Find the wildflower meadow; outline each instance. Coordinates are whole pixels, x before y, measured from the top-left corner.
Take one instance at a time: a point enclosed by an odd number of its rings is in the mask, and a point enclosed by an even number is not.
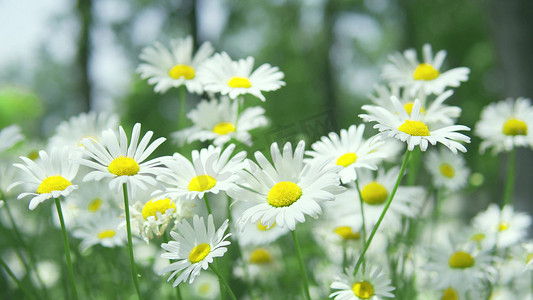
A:
[[[292,84],[288,78],[303,76],[296,67],[284,69],[275,55],[271,59],[235,54],[209,38],[201,42],[191,32],[151,41],[134,55],[135,68],[129,73],[146,92],[143,98],[106,109],[90,109],[59,120],[43,135],[28,131],[21,122],[11,122],[0,129],[0,288],[1,299],[321,299],[354,300],[362,299],[515,300],[533,299],[533,242],[530,238],[532,213],[516,205],[517,167],[525,163],[517,152],[533,149],[533,105],[529,94],[488,99],[478,115],[464,112],[470,107],[461,90],[479,74],[449,58],[445,43],[425,43],[396,48],[374,65],[379,71],[368,94],[353,113],[340,102],[337,108],[350,116],[349,121],[334,122],[330,111],[298,118],[298,111],[282,113],[283,123],[269,108],[295,99],[278,96]],[[163,110],[150,103],[150,97],[169,97],[171,104]],[[136,108],[152,121],[124,117],[140,101],[145,101]],[[4,89],[0,89],[0,102],[15,96]],[[322,88],[310,82],[303,86],[311,93]],[[483,174],[502,173],[503,180],[493,180]],[[314,102],[300,101],[302,106],[313,106]],[[499,170],[494,161],[500,161],[504,168]],[[484,166],[481,158],[492,157]]]

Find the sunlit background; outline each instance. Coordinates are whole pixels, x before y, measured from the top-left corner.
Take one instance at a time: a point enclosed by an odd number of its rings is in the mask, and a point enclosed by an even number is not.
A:
[[[310,143],[330,131],[335,131],[361,122],[357,116],[376,83],[380,82],[380,69],[390,53],[414,47],[419,51],[424,43],[430,43],[434,50],[447,49],[446,68],[464,66],[471,68],[470,80],[457,89],[450,102],[461,107],[463,112],[459,123],[473,127],[483,106],[506,97],[533,96],[533,46],[532,1],[471,0],[405,1],[381,0],[349,1],[301,0],[254,0],[250,1],[190,0],[177,1],[117,0],[52,0],[0,0],[0,128],[12,123],[19,123],[27,134],[47,138],[61,121],[81,112],[89,110],[118,112],[127,127],[138,121],[159,136],[166,136],[176,128],[178,112],[177,91],[172,91],[163,96],[154,93],[152,88],[134,72],[139,62],[140,49],[157,41],[167,44],[170,39],[192,34],[196,45],[209,40],[218,51],[226,51],[234,58],[255,57],[256,65],[267,63],[277,66],[285,73],[286,88],[268,94],[266,104],[252,97],[247,100],[250,105],[264,104],[272,125],[257,140],[258,149],[272,142],[304,138]],[[471,188],[474,211],[490,202],[499,202],[507,158],[477,153],[479,140],[474,137],[467,156],[470,167],[476,175]],[[531,200],[533,159],[530,150],[518,150],[516,202],[518,209],[525,209]],[[195,106],[199,99],[189,96],[188,110]],[[307,120],[319,120],[313,128],[305,128]],[[172,144],[168,143],[162,151],[172,152]]]

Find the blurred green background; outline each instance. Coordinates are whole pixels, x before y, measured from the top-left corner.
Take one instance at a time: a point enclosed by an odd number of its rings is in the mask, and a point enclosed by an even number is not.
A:
[[[466,66],[471,69],[470,80],[457,89],[449,103],[462,107],[463,113],[460,122],[473,128],[481,110],[488,103],[509,97],[532,96],[533,48],[532,1],[468,0],[413,0],[409,1],[375,0],[356,1],[280,0],[221,1],[217,0],[150,1],[142,0],[58,0],[45,2],[34,1],[0,1],[1,36],[4,41],[0,47],[0,127],[15,122],[23,126],[27,134],[47,138],[61,121],[88,109],[113,111],[122,115],[122,124],[130,128],[134,122],[141,122],[145,130],[153,130],[157,136],[166,136],[176,128],[178,112],[178,90],[171,90],[165,95],[155,94],[150,86],[135,73],[140,50],[156,41],[167,44],[170,39],[191,34],[197,45],[205,41],[212,42],[217,51],[226,51],[235,59],[252,55],[256,60],[256,65],[267,63],[277,66],[285,73],[286,88],[268,94],[266,103],[249,97],[246,105],[263,105],[272,122],[270,127],[256,135],[256,149],[266,148],[270,143],[304,138],[310,143],[328,132],[360,123],[358,116],[374,84],[379,83],[380,69],[390,53],[413,47],[419,51],[424,43],[430,43],[435,51],[447,49],[446,68]],[[474,137],[466,157],[473,171],[483,173],[485,181],[472,198],[475,212],[489,201],[499,201],[500,188],[505,176],[506,156],[479,155],[477,151],[479,140]],[[530,199],[533,161],[530,149],[518,151],[517,205],[524,209]],[[188,99],[188,110],[194,107],[199,99],[190,95]],[[176,146],[166,142],[161,152],[171,153]]]

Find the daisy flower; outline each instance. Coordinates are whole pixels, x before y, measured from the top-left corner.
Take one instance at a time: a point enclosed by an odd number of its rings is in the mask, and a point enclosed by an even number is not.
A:
[[[432,248],[430,252],[430,260],[426,266],[427,270],[433,272],[432,287],[439,289],[447,289],[451,287],[457,291],[476,291],[484,287],[484,284],[488,281],[494,282],[496,273],[496,269],[491,266],[494,258],[486,252],[473,249],[472,244],[463,245],[457,244],[448,239],[439,239],[440,243]]]
[[[88,219],[94,218],[95,215],[116,206],[114,203],[114,199],[118,198],[116,193],[111,192],[109,189],[102,189],[101,184],[97,182],[87,182],[80,186],[76,192],[72,194],[60,203],[65,223],[67,227],[74,227],[79,224],[83,224]],[[54,225],[59,228],[60,228],[59,218],[58,217],[54,219]],[[51,207],[52,213],[53,215],[57,215],[57,211],[55,207]]]
[[[15,182],[8,187],[8,190],[21,184],[25,184],[25,188],[34,190],[36,192],[26,192],[19,194],[18,199],[29,196],[33,197],[29,204],[29,209],[33,210],[41,203],[48,199],[62,196],[66,197],[79,186],[71,184],[79,169],[79,165],[73,161],[72,155],[67,148],[52,148],[50,155],[44,150],[39,151],[39,159],[35,162],[27,157],[21,156],[20,158],[25,164],[14,164],[14,166],[24,171],[26,175],[22,181]]]
[[[20,133],[21,129],[18,125],[12,125],[2,129],[0,132],[0,141],[2,141],[2,143],[0,143],[0,153],[1,153],[10,148],[20,141],[24,139],[23,135]]]
[[[489,105],[482,110],[480,121],[476,124],[475,133],[483,140],[479,149],[483,152],[488,148],[492,147],[494,152],[509,151],[515,147],[533,147],[533,131],[527,128],[533,128],[533,108],[529,99],[520,97],[515,100],[511,98],[495,103]]]
[[[118,125],[118,115],[105,112],[98,113],[94,112],[87,113],[83,113],[77,116],[72,117],[68,121],[64,121],[57,127],[55,135],[50,138],[48,145],[55,146],[67,146],[72,149],[78,148],[82,147],[81,142],[82,138],[89,138],[97,141],[101,140],[103,131],[112,128],[116,128]]]
[[[238,262],[234,271],[234,275],[244,280],[257,281],[267,285],[270,283],[275,282],[279,275],[283,270],[282,256],[281,249],[273,245],[263,246],[250,248],[246,248],[243,250],[242,259],[247,263]]]
[[[394,298],[394,294],[390,293],[396,289],[391,285],[391,281],[387,278],[385,274],[381,272],[381,268],[374,266],[368,266],[366,272],[359,272],[354,278],[353,273],[353,268],[346,269],[344,273],[337,276],[329,288],[337,290],[328,296],[337,300],[364,300],[368,299],[373,300],[377,300],[385,298]]]
[[[444,187],[451,191],[456,191],[465,186],[468,182],[469,170],[465,163],[465,159],[460,155],[455,155],[451,152],[440,149],[439,151],[435,150],[429,151],[429,152],[425,160],[425,164],[426,168],[432,176],[434,185],[437,187]]]
[[[212,274],[208,273],[201,273],[197,278],[191,285],[191,289],[193,293],[197,298],[194,299],[218,299],[220,293],[220,289],[218,277]]]
[[[428,96],[422,93],[418,93],[417,97],[409,96],[405,91],[401,94],[398,88],[392,87],[390,89],[384,86],[376,86],[375,89],[377,96],[369,95],[370,98],[376,105],[384,108],[395,114],[399,114],[400,112],[397,107],[391,99],[393,96],[399,100],[403,107],[407,112],[410,115],[413,108],[415,99],[419,99],[421,106],[421,120],[430,124],[441,124],[450,125],[454,124],[456,119],[460,116],[461,108],[444,104],[447,99],[453,95],[453,91],[451,89],[440,94],[433,100],[429,101]]]
[[[422,151],[426,150],[429,144],[436,145],[437,142],[441,143],[447,147],[455,154],[458,150],[462,152],[467,152],[466,148],[458,141],[469,143],[471,139],[467,136],[456,131],[467,131],[471,130],[467,126],[461,125],[444,126],[439,128],[429,128],[430,124],[427,124],[420,120],[421,116],[421,104],[419,100],[415,100],[412,109],[409,114],[396,97],[390,97],[399,114],[395,114],[381,107],[365,105],[361,108],[369,113],[360,115],[360,117],[368,121],[378,122],[373,126],[381,132],[377,135],[381,138],[386,137],[392,137],[407,143],[409,151],[413,151],[415,146],[419,146]]]
[[[192,163],[186,158],[177,152],[171,157],[167,157],[161,158],[161,162],[168,168],[168,172],[157,177],[166,189],[157,191],[154,194],[161,196],[179,199],[193,200],[197,198],[203,198],[205,193],[212,193],[217,194],[221,191],[226,191],[234,186],[234,183],[237,178],[235,171],[242,169],[242,163],[246,155],[245,151],[240,152],[231,158],[231,156],[235,148],[235,144],[231,144],[222,152],[222,148],[211,146],[207,148],[192,151]]]
[[[239,241],[239,244],[244,247],[249,246],[267,245],[272,243],[282,236],[289,232],[289,228],[280,227],[275,223],[269,227],[263,225],[260,219],[254,223],[248,222],[240,229],[234,232],[234,237],[236,236]],[[251,203],[240,202],[236,202],[232,207],[232,214],[234,219],[238,219],[244,211],[253,206]]]
[[[486,211],[480,213],[473,219],[472,224],[475,230],[485,235],[485,238],[494,239],[498,248],[506,248],[521,242],[527,236],[529,227],[531,224],[531,217],[525,213],[515,212],[513,207],[510,205],[506,205],[501,210],[497,204],[491,204]]]
[[[172,272],[167,281],[171,280],[178,275],[173,284],[173,288],[182,282],[193,283],[194,279],[199,275],[202,269],[206,270],[215,257],[222,257],[227,250],[226,246],[230,245],[230,242],[225,240],[232,234],[224,235],[228,227],[229,220],[225,220],[216,233],[212,215],[208,215],[207,226],[204,222],[204,219],[196,214],[193,218],[192,226],[185,220],[177,224],[177,229],[179,233],[172,231],[170,233],[171,237],[175,240],[168,243],[164,243],[160,246],[168,252],[161,254],[162,258],[177,260],[177,261],[160,270],[160,274]]]
[[[249,221],[255,223],[260,220],[263,226],[270,228],[274,224],[294,230],[297,222],[304,223],[306,214],[316,219],[322,212],[319,202],[335,200],[335,195],[345,190],[340,185],[338,173],[340,166],[332,166],[327,161],[304,163],[303,158],[305,147],[305,142],[301,140],[293,152],[291,143],[286,143],[281,153],[276,142],[271,147],[272,165],[260,151],[256,152],[255,157],[258,163],[248,160],[248,167],[239,173],[242,183],[236,189],[231,191],[230,196],[236,200],[251,202],[256,204],[244,211],[238,222],[241,227]]]
[[[156,185],[155,177],[165,170],[157,165],[161,164],[158,159],[154,159],[145,161],[152,152],[162,143],[167,139],[162,137],[157,139],[149,145],[153,132],[149,130],[139,142],[141,124],[136,123],[133,128],[130,144],[122,126],[119,127],[119,138],[112,129],[105,130],[102,134],[102,140],[98,141],[88,138],[82,139],[81,143],[85,148],[83,152],[85,156],[94,159],[94,161],[86,158],[80,160],[80,163],[93,169],[95,169],[84,176],[83,181],[88,181],[92,180],[99,181],[105,178],[112,178],[109,184],[110,190],[120,191],[123,184],[127,183],[133,197],[137,187],[146,190],[146,184],[152,185]]]
[[[193,122],[193,126],[171,134],[182,145],[185,141],[189,143],[197,140],[202,142],[207,141],[213,141],[214,146],[222,146],[233,138],[249,146],[252,144],[250,130],[267,125],[269,120],[264,116],[265,110],[261,107],[251,107],[245,109],[238,115],[238,103],[235,101],[231,101],[228,97],[222,96],[220,100],[212,99],[209,101],[204,100],[199,103],[196,108],[188,113],[187,117]]]
[[[367,231],[371,231],[378,220],[386,204],[387,200],[395,185],[400,169],[399,167],[395,167],[386,172],[381,167],[374,176],[373,172],[367,171],[361,172],[358,180],[362,198],[365,218],[365,227]],[[411,218],[418,216],[421,210],[421,207],[426,196],[424,189],[420,187],[415,187],[399,186],[385,218],[383,220],[382,227],[395,232],[402,227],[402,219],[406,217]],[[359,195],[356,188],[352,185],[345,193],[338,195],[336,201],[330,204],[332,210],[336,210],[354,218],[360,218],[361,214],[359,199]]]
[[[313,227],[312,235],[318,245],[323,248],[328,258],[334,263],[338,265],[342,265],[344,259],[351,259],[358,256],[363,245],[363,237],[361,233],[362,224],[360,216],[356,216],[352,214],[346,215],[345,213],[339,214],[339,212],[333,213],[327,204],[324,210],[325,217],[321,219],[319,225]],[[357,205],[357,202],[352,202],[352,205]]]
[[[140,201],[136,201],[134,205],[130,206],[130,211],[132,222],[132,227],[135,233],[142,238],[147,243],[156,236],[159,238],[163,235],[170,221],[174,220],[175,222],[179,221],[182,217],[188,217],[192,216],[192,205],[174,201],[169,198],[153,198],[144,204]],[[127,225],[125,221],[122,225],[123,226]]]
[[[140,55],[140,59],[145,62],[139,65],[137,72],[141,73],[141,78],[148,79],[148,84],[155,84],[154,92],[164,93],[170,88],[185,85],[189,93],[203,94],[203,86],[196,73],[200,65],[209,57],[213,54],[214,50],[209,42],[204,42],[193,56],[193,41],[191,36],[185,37],[187,38],[171,40],[170,45],[170,50],[161,44],[156,42],[153,47],[147,47],[143,49]]]
[[[273,67],[269,64],[264,64],[252,72],[254,62],[254,58],[250,56],[245,59],[241,59],[237,61],[233,61],[226,52],[216,54],[208,60],[202,66],[198,72],[198,76],[205,85],[204,89],[208,92],[220,93],[223,95],[228,95],[231,99],[235,99],[238,95],[251,94],[263,101],[266,100],[262,93],[264,91],[275,91],[286,84],[283,80],[284,74],[280,71],[278,67]]]
[[[92,214],[91,218],[87,218],[77,229],[73,231],[73,236],[81,240],[80,247],[80,251],[84,251],[97,244],[101,245],[108,248],[118,247],[126,245],[126,231],[118,228],[122,220],[119,216],[119,212],[112,210],[107,210],[93,215]]]
[[[416,50],[410,49],[404,51],[403,55],[398,52],[388,56],[391,63],[384,66],[382,76],[392,84],[408,89],[410,94],[413,95],[420,91],[426,94],[441,94],[446,87],[458,87],[463,82],[467,81],[470,72],[469,68],[461,67],[442,72],[441,68],[446,56],[446,50],[440,50],[434,57],[432,47],[428,44],[423,45],[423,62],[418,61]]]
[[[373,170],[377,170],[377,163],[386,156],[378,150],[385,143],[382,141],[377,141],[373,139],[365,140],[363,137],[365,125],[356,126],[352,125],[347,130],[343,129],[340,132],[340,136],[335,133],[329,133],[328,137],[322,137],[321,140],[316,142],[311,145],[312,150],[305,153],[313,158],[330,160],[331,164],[344,167],[339,173],[342,183],[346,183],[351,182],[357,179],[357,170],[361,168],[365,168]]]

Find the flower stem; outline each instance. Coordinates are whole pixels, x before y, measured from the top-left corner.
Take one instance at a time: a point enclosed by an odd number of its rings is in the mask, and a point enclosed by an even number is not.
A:
[[[301,272],[303,277],[304,289],[305,299],[310,300],[309,285],[308,279],[302,255],[300,245],[297,238],[295,230],[291,231],[291,232],[293,239],[298,258],[298,260]]]
[[[364,213],[364,206],[363,199],[359,185],[357,179],[355,182],[357,191],[359,196],[360,202],[359,200],[360,206],[361,215],[362,223],[362,230],[361,228],[362,233],[363,243],[363,248],[366,244],[366,227]],[[362,262],[363,272],[365,272],[366,268],[366,262],[364,258],[363,259],[363,264]]]
[[[26,261],[21,252],[21,249],[17,248],[16,247],[16,251],[24,266],[28,274],[31,273],[30,270],[33,270],[40,285],[42,289],[44,298],[49,299],[48,293],[40,275],[36,267],[35,261],[36,261],[34,254],[23,239],[21,234],[17,227],[13,216],[9,207],[9,202],[5,196],[1,189],[0,192],[0,199],[4,199],[4,206],[6,210],[11,227],[12,231],[23,249],[27,249],[29,256],[29,262]]]
[[[182,300],[183,299],[181,293],[180,287],[178,284],[176,287],[176,296],[178,300]],[[163,242],[168,244],[171,239],[170,239],[168,231],[164,231],[166,232],[163,235]],[[169,259],[169,263],[172,263],[172,260]]]
[[[134,257],[132,242],[132,238],[130,221],[129,202],[127,189],[127,185],[125,182],[123,185],[123,190],[125,210],[126,217],[127,233],[129,253],[131,269],[132,277],[137,294],[139,299],[142,299],[142,297],[139,286],[138,279],[138,275],[135,264]]]
[[[368,239],[365,244],[363,251],[356,264],[354,271],[354,276],[356,275],[360,267],[366,253],[372,241],[372,240],[376,233],[385,215],[392,202],[394,196],[403,177],[411,151],[407,150],[404,157],[399,174],[394,187],[389,196],[383,210]]]
[[[510,204],[512,205],[515,179],[515,169],[516,153],[516,149],[514,146],[510,152],[509,151],[508,165],[506,182],[505,187],[503,200],[502,207],[502,209],[505,205]]]
[[[203,198],[205,203],[208,214],[208,215],[212,215],[212,211],[210,206],[207,193],[205,193]]]
[[[186,106],[186,87],[187,86],[183,85],[179,88],[179,100],[180,104],[179,113],[179,119],[178,130],[184,129],[186,121],[185,123],[186,112],[185,114]]]
[[[223,284],[226,289],[227,292],[233,300],[238,300],[230,287],[227,282],[215,266],[211,265],[210,267],[218,277],[220,282]]]
[[[78,299],[77,289],[76,286],[74,278],[73,270],[70,253],[70,250],[65,227],[64,220],[61,207],[59,198],[54,198],[61,226],[63,239],[64,243],[65,253],[70,281],[74,299]]]
[[[16,277],[12,271],[2,258],[1,256],[0,259],[0,263],[2,266],[17,285],[21,291],[25,294],[28,299],[35,299],[30,292],[26,290],[24,286]]]

